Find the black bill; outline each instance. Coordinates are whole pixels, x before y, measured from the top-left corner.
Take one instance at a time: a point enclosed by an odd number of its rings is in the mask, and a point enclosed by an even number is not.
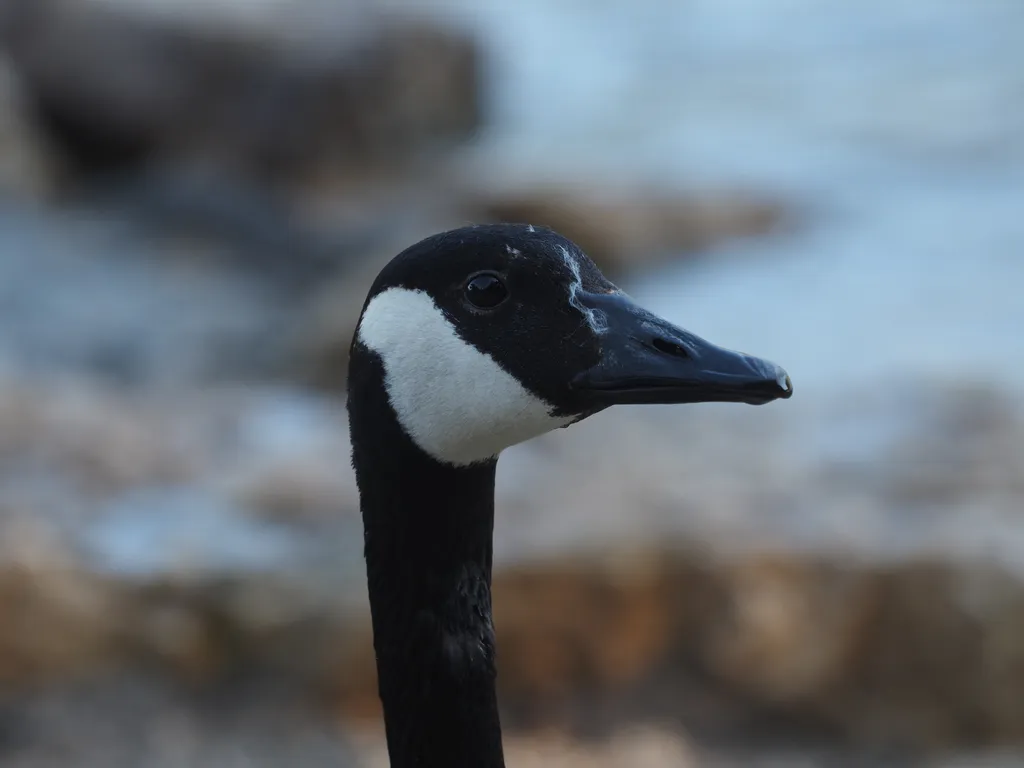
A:
[[[585,306],[593,310],[600,327],[601,360],[598,364],[578,375],[572,383],[573,389],[589,404],[599,407],[621,404],[665,404],[711,402],[739,402],[757,405],[792,396],[793,390],[789,376],[781,367],[765,360],[718,347],[648,312],[622,293],[601,294],[580,292],[577,297]]]

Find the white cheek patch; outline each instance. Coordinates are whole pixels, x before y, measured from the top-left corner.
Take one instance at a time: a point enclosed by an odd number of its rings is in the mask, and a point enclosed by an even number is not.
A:
[[[578,263],[569,251],[562,245],[560,249],[564,260],[574,277],[569,287],[569,303],[583,315],[591,330],[598,334],[603,333],[608,329],[603,315],[584,305],[578,297],[577,293],[583,289],[582,280]]]
[[[529,391],[493,359],[459,337],[450,321],[425,292],[392,287],[373,298],[364,312],[358,331],[358,341],[381,357],[389,400],[403,429],[420,448],[437,460],[456,465],[465,465],[495,457],[503,449],[572,422],[572,417],[552,417],[552,406]]]

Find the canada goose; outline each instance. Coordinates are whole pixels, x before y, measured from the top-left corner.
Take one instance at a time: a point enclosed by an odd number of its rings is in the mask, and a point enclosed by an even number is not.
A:
[[[772,363],[715,346],[643,309],[611,283],[576,245],[549,229],[527,225],[482,225],[442,232],[409,247],[384,267],[370,289],[355,332],[350,355],[348,401],[353,460],[360,497],[373,634],[388,749],[392,768],[501,768],[504,764],[495,686],[495,653],[491,606],[492,537],[496,462],[503,448],[581,420],[614,404],[726,401],[761,404],[793,394],[788,374]]]

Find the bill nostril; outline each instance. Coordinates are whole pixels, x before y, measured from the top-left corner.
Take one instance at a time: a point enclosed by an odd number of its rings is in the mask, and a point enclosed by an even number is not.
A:
[[[684,359],[688,359],[690,355],[689,351],[681,345],[663,338],[655,337],[652,342],[654,348],[663,353],[676,357]]]
[[[780,369],[777,377],[777,382],[781,389],[791,395],[793,390],[792,382],[790,376],[783,370]]]

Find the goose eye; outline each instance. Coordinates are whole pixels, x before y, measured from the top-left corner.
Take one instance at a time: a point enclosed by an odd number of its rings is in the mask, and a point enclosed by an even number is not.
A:
[[[481,309],[493,309],[503,302],[508,297],[508,291],[505,285],[499,277],[493,274],[486,273],[477,275],[469,280],[465,288],[465,295],[470,304]]]

